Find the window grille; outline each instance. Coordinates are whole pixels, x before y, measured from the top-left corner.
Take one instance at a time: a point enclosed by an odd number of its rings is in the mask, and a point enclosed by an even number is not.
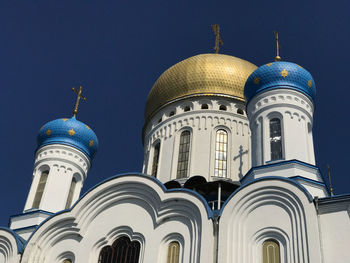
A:
[[[226,131],[221,129],[216,132],[215,158],[215,176],[220,177],[226,177],[227,175],[227,146],[228,136]]]
[[[68,196],[66,204],[65,209],[67,209],[71,207],[74,194],[74,192],[76,185],[76,179],[73,177],[70,187]]]
[[[44,191],[48,176],[49,172],[50,171],[45,171],[41,173],[40,179],[37,187],[37,191],[36,191],[33,203],[32,208],[39,208],[39,207],[42,197]]]
[[[271,160],[275,160],[282,159],[282,140],[281,127],[281,123],[280,119],[276,118],[274,118],[270,120],[270,140],[271,156]]]
[[[276,241],[272,240],[268,240],[263,243],[262,251],[263,263],[280,263],[280,249],[279,245]]]
[[[179,263],[179,262],[180,244],[176,241],[174,241],[169,244],[168,248],[167,263]]]
[[[152,172],[152,176],[156,177],[157,175],[157,173],[159,162],[160,147],[160,143],[157,143],[154,147],[153,159]]]
[[[189,153],[190,147],[190,137],[191,135],[189,131],[183,131],[180,136],[179,153],[178,157],[177,174],[177,178],[184,178],[188,176]]]
[[[140,249],[140,243],[137,241],[131,241],[128,237],[124,236],[119,238],[111,245],[113,246],[107,246],[103,248],[102,249],[99,256],[98,263],[138,263],[139,259]]]

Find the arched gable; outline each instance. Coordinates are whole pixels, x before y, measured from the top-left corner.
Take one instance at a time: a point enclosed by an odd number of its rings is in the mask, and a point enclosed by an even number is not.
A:
[[[221,210],[219,240],[219,263],[228,262],[237,263],[241,262],[252,263],[262,262],[262,246],[264,241],[273,239],[277,241],[280,246],[281,258],[281,263],[292,262],[321,262],[320,253],[320,245],[317,216],[315,208],[311,197],[305,189],[299,184],[293,180],[280,177],[269,177],[256,180],[245,185],[236,190],[226,202]]]
[[[22,262],[58,262],[65,253],[73,255],[77,262],[96,262],[101,249],[106,245],[110,245],[119,237],[123,235],[141,243],[140,260],[146,258],[151,262],[156,262],[158,258],[165,239],[170,235],[179,236],[183,241],[183,254],[184,262],[205,262],[210,260],[213,248],[211,238],[212,232],[211,211],[204,199],[193,191],[186,189],[172,189],[168,190],[156,179],[148,176],[137,174],[125,174],[107,180],[95,187],[86,194],[70,209],[57,214],[42,223],[32,235],[24,252]]]
[[[25,241],[9,228],[0,227],[0,262],[5,263],[18,263],[20,259],[20,253],[22,253]]]

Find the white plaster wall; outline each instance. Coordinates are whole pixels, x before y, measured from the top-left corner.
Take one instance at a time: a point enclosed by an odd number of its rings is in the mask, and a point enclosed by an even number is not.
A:
[[[87,175],[90,165],[90,161],[83,153],[72,147],[58,144],[43,146],[36,153],[33,176],[33,180],[24,209],[24,212],[32,209],[32,206],[42,171],[49,170],[49,173],[40,204],[38,209],[39,209],[51,212],[55,212],[66,209],[65,208],[73,176],[74,175],[77,180],[77,184],[75,190],[72,204],[78,199],[82,187]]]
[[[200,175],[204,177],[208,180],[214,179],[215,145],[215,137],[217,129],[225,129],[228,133],[228,150],[227,167],[228,165],[227,177],[237,182],[251,167],[250,148],[250,131],[248,121],[245,113],[241,114],[236,113],[238,109],[243,110],[245,106],[243,102],[228,98],[222,97],[201,97],[197,98],[190,98],[168,104],[155,115],[148,124],[145,130],[143,172],[147,174],[152,174],[152,168],[154,145],[160,141],[160,156],[157,177],[160,181],[165,182],[176,178],[179,143],[179,138],[182,131],[187,130],[191,131],[191,143],[188,176]],[[225,111],[219,110],[220,105],[225,105],[228,109]],[[201,109],[201,104],[208,104],[209,109]],[[188,106],[192,110],[186,112],[183,110]],[[174,116],[170,116],[170,112],[174,112]]]
[[[339,206],[338,204],[327,205],[325,209],[320,207],[321,212],[319,216],[320,228],[320,234],[322,241],[323,252],[324,260],[323,262],[330,263],[341,263],[350,262],[350,226],[349,209],[350,203],[348,202],[347,204],[343,204]]]
[[[252,166],[257,166],[266,164],[271,161],[269,131],[269,120],[278,116],[281,120],[281,125],[283,142],[282,147],[284,160],[296,159],[311,164],[315,164],[313,141],[312,133],[313,115],[314,108],[313,104],[306,96],[299,92],[282,88],[267,91],[257,95],[251,100],[247,106],[247,113],[249,117],[253,137],[252,146]]]
[[[167,251],[167,244],[171,241],[178,241],[181,245],[181,262],[213,262],[213,252],[214,248],[212,235],[213,231],[211,219],[209,219],[207,207],[201,198],[194,194],[184,191],[174,191],[164,192],[164,188],[151,178],[138,175],[124,175],[110,180],[95,188],[82,198],[71,211],[63,213],[53,217],[44,223],[34,234],[27,245],[23,255],[22,263],[62,262],[65,256],[74,258],[74,263],[97,263],[100,251],[104,246],[112,244],[118,237],[125,235],[141,243],[140,262],[164,262],[164,251]]]
[[[271,239],[275,240],[280,244],[281,259],[281,263],[304,263],[308,262],[321,263],[321,251],[316,210],[312,201],[308,195],[295,183],[281,179],[264,179],[262,180],[253,182],[240,190],[227,202],[223,209],[220,220],[219,239],[219,263],[262,263],[262,246],[264,241]]]

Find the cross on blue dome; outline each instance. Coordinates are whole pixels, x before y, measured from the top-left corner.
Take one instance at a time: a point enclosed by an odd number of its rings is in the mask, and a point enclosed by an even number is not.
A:
[[[261,66],[252,73],[248,78],[245,84],[244,93],[247,103],[256,95],[269,90],[285,88],[286,89],[290,89],[298,91],[306,95],[313,103],[316,95],[316,88],[315,83],[310,73],[306,70],[300,66],[294,63],[282,61],[277,61],[270,63]]]
[[[77,120],[74,116],[71,118],[62,118],[51,121],[47,123],[40,129],[37,139],[38,149],[46,145],[55,144],[61,144],[71,146],[81,151],[88,156],[91,161],[93,159],[98,147],[98,140],[96,135],[91,128],[82,122]]]

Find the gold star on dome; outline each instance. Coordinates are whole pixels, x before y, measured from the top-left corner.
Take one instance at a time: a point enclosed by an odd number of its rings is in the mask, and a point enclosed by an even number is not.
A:
[[[46,135],[49,136],[50,136],[52,132],[49,128],[46,132]]]
[[[92,140],[89,141],[89,146],[92,147],[94,145],[94,141]]]
[[[285,69],[283,69],[280,74],[282,74],[280,75],[284,78],[288,76],[288,71]]]
[[[76,133],[73,129],[70,129],[68,132],[69,135],[72,136]]]
[[[309,80],[308,83],[309,88],[311,88],[313,83],[312,84],[312,80]]]
[[[265,65],[269,67],[274,63],[269,63],[267,64]]]
[[[88,129],[92,129],[87,125],[84,126]]]
[[[62,119],[64,122],[68,120],[68,118],[62,118]]]
[[[260,80],[260,78],[256,77],[255,77],[253,81],[255,84],[259,84]]]
[[[303,68],[303,67],[297,64],[297,65],[299,68]]]

